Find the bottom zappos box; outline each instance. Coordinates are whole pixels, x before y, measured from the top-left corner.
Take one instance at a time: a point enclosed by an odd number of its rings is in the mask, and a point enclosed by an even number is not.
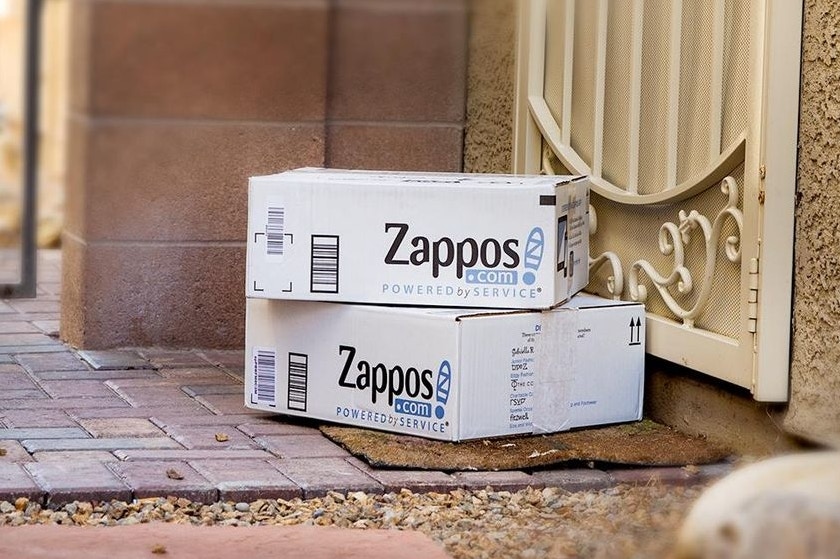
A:
[[[642,412],[644,360],[644,306],[581,295],[560,308],[539,312],[365,306],[331,303],[253,299],[247,300],[245,402],[251,408],[451,441],[516,434],[562,431],[576,427],[639,420]]]

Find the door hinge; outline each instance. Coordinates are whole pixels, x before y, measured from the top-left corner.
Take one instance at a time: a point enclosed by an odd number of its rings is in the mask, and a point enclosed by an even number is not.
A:
[[[759,258],[750,258],[749,267],[749,280],[748,303],[748,332],[753,333],[757,333],[758,303],[759,275]]]

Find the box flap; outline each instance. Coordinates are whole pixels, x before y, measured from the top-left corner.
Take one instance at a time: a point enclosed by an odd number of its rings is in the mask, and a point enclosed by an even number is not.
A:
[[[597,308],[614,307],[640,305],[642,304],[638,302],[617,300],[609,299],[594,295],[585,293],[580,293],[572,297],[568,302],[556,308],[561,309],[574,309]]]
[[[378,171],[327,169],[307,167],[276,174],[252,178],[252,180],[293,181],[303,178],[317,178],[318,182],[351,183],[371,183],[399,185],[422,184],[428,186],[449,186],[455,184],[481,188],[536,187],[554,187],[585,179],[582,175],[559,176],[496,174],[479,174],[390,171]]]

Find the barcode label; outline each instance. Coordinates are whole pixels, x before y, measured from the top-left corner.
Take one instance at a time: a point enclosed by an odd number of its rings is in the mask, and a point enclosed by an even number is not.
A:
[[[276,353],[274,349],[260,348],[254,348],[254,391],[256,396],[257,402],[268,403],[275,406],[276,400]]]
[[[310,291],[314,293],[339,293],[339,237],[332,235],[311,235],[311,280]]]
[[[303,411],[307,410],[308,361],[307,354],[292,353],[290,352],[288,356],[288,377],[287,406],[289,410]]]
[[[285,208],[281,206],[269,206],[267,209],[266,235],[267,241],[266,248],[268,256],[283,256],[285,247]]]

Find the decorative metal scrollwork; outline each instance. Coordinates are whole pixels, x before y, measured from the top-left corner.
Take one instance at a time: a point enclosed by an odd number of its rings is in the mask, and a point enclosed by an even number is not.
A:
[[[672,313],[681,319],[685,327],[692,328],[695,320],[709,300],[717,259],[717,249],[723,226],[729,220],[733,220],[738,232],[725,238],[725,254],[730,262],[739,264],[741,259],[741,238],[743,226],[743,212],[738,208],[739,194],[738,186],[734,178],[726,176],[721,183],[721,192],[729,197],[727,205],[718,213],[713,222],[695,210],[688,213],[679,211],[679,224],[669,222],[662,225],[659,232],[659,250],[666,256],[674,255],[674,266],[669,275],[665,276],[659,274],[651,263],[645,260],[638,260],[631,265],[628,274],[630,296],[632,300],[644,302],[648,296],[647,286],[639,284],[639,270],[644,271]],[[685,248],[691,241],[692,233],[700,228],[705,241],[705,264],[698,294],[693,305],[689,308],[684,308],[670,292],[670,288],[676,288],[677,292],[684,295],[693,292],[695,283],[691,273],[685,265]]]
[[[623,271],[620,259],[615,252],[607,251],[594,258],[589,257],[589,272],[591,277],[604,264],[609,263],[612,269],[612,274],[607,277],[607,282],[606,286],[608,291],[615,300],[620,299],[624,289]],[[597,214],[593,206],[589,205],[589,235],[594,236],[597,231]]]

